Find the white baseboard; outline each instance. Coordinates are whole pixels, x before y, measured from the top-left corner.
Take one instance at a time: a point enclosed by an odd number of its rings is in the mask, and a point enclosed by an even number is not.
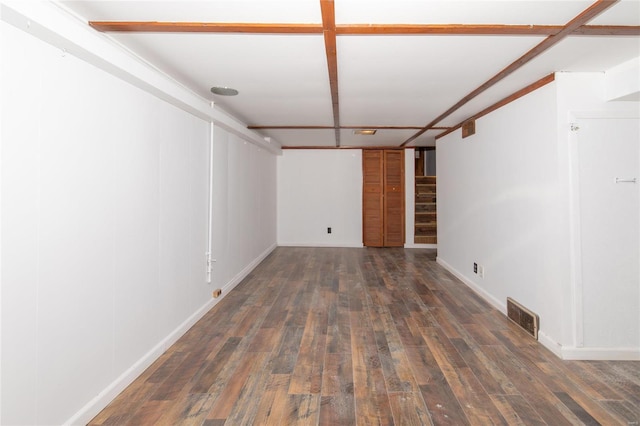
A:
[[[241,271],[235,276],[226,284],[222,288],[222,295],[225,295],[234,288],[259,264],[278,246],[274,244],[268,248],[264,251],[255,259],[250,263]]]
[[[640,348],[601,348],[579,347],[563,347],[561,358],[565,360],[594,360],[617,361],[640,361]]]
[[[492,295],[469,279],[465,275],[458,271],[441,258],[436,256],[436,262],[447,270],[459,279],[466,285],[481,297],[495,308],[501,312],[506,315],[507,310],[506,305],[506,301],[502,302],[497,299]]]
[[[538,342],[562,359],[568,360],[640,360],[640,348],[583,348],[563,346],[548,335],[542,329],[538,333]],[[487,292],[454,268],[441,258],[437,257],[436,262],[445,268],[486,301],[501,312],[506,315],[506,303],[503,303]]]
[[[68,425],[85,425],[103,409],[120,393],[130,384],[169,348],[174,343],[214,306],[221,298],[210,300],[206,303],[179,326],[135,363],[106,388],[90,401],[67,421],[63,424]]]
[[[362,248],[364,247],[362,243],[352,243],[348,242],[342,243],[330,243],[322,242],[312,243],[314,242],[305,243],[279,242],[277,246],[288,247],[324,247],[347,248]]]
[[[472,290],[504,315],[506,316],[507,312],[506,301],[504,302],[499,300],[458,271],[438,256],[436,259],[437,263],[441,265],[459,279]],[[538,335],[538,342],[544,346],[557,356],[563,359],[562,346],[556,342],[545,333],[544,330],[539,330]]]
[[[66,425],[85,425],[102,410],[119,394],[141,374],[213,307],[221,300],[235,287],[263,260],[276,248],[275,243],[262,253],[223,287],[221,297],[209,300],[201,307],[128,369],[64,423]]]
[[[564,359],[563,355],[562,353],[563,349],[562,345],[557,342],[550,337],[543,331],[539,329],[538,334],[538,340],[542,345],[548,349],[555,355],[559,358]]]

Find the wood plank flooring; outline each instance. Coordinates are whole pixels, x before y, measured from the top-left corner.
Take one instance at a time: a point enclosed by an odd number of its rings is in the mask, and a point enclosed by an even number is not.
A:
[[[528,425],[638,425],[640,421],[640,362],[571,362],[560,360],[516,327],[435,262],[435,251],[414,249],[278,248],[89,424],[99,425],[447,425],[523,424]]]

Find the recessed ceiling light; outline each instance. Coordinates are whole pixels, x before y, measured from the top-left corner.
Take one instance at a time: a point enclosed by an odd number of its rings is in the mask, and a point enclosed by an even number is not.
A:
[[[211,88],[211,92],[214,94],[224,96],[235,96],[239,94],[238,90],[228,87],[223,87],[215,86]]]
[[[359,130],[355,130],[354,129],[353,134],[358,135],[373,135],[375,134],[377,130],[373,129],[361,129]]]

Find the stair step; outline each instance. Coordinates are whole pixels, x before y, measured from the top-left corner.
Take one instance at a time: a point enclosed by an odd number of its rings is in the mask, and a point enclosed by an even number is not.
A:
[[[436,202],[436,195],[435,193],[431,194],[427,193],[416,193],[416,201],[425,202]]]
[[[424,183],[435,184],[436,182],[436,176],[416,176],[415,179],[416,183]]]
[[[437,242],[437,236],[415,236],[414,239],[414,243],[419,244],[436,244]]]
[[[420,244],[437,244],[437,192],[436,176],[415,176],[415,211],[414,242]]]
[[[435,222],[437,217],[438,217],[437,214],[434,210],[433,212],[417,212],[412,216],[416,218],[416,223],[421,222]]]
[[[424,193],[425,192],[436,192],[437,186],[434,184],[416,184],[416,191]]]
[[[437,225],[425,225],[423,226],[417,226],[415,229],[415,235],[435,235],[437,231]]]

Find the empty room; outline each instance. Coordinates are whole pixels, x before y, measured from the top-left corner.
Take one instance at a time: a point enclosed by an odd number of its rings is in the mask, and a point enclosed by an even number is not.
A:
[[[639,425],[640,415],[640,0],[250,0],[44,1],[0,0],[0,425]]]

